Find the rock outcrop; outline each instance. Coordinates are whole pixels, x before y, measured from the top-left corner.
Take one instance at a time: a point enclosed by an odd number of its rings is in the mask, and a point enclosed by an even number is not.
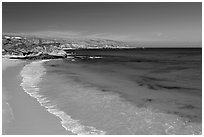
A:
[[[13,59],[26,59],[33,60],[48,59],[57,59],[66,58],[66,55],[51,55],[47,53],[41,53],[37,55],[25,56],[11,56],[8,58]]]

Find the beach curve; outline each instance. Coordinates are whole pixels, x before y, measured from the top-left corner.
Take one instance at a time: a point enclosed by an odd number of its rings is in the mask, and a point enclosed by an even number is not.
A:
[[[58,118],[47,112],[44,108],[39,105],[37,101],[26,94],[20,86],[21,81],[20,72],[27,62],[25,61],[16,60],[12,60],[7,58],[3,58],[2,61],[2,97],[6,99],[1,101],[3,102],[1,103],[9,104],[10,108],[6,108],[3,106],[2,110],[4,109],[13,110],[11,111],[12,120],[8,123],[2,123],[3,128],[2,134],[5,135],[15,135],[13,134],[22,135],[43,135],[64,134],[69,134],[71,135],[72,133],[65,130],[64,129],[60,124],[57,124],[59,120]],[[4,117],[6,113],[2,113],[2,122],[4,121],[8,121],[9,119],[8,117]],[[2,111],[4,112],[8,112],[9,111]]]
[[[50,60],[41,60],[39,61],[35,61],[25,66],[21,72],[21,75],[23,78],[21,85],[25,92],[31,96],[32,97],[36,98],[38,102],[39,102],[41,106],[45,107],[48,112],[60,118],[62,126],[68,131],[70,131],[75,134],[82,135],[96,135],[105,134],[105,131],[102,131],[90,126],[87,126],[83,125],[77,120],[72,119],[71,117],[62,111],[58,110],[56,105],[51,103],[47,98],[42,95],[40,95],[39,89],[37,85],[40,83],[42,76],[46,74],[46,70],[43,66],[42,63]]]

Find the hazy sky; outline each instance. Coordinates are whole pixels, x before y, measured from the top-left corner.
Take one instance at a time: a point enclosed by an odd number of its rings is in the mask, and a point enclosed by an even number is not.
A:
[[[118,40],[137,41],[146,41],[179,42],[201,42],[202,38],[202,3],[157,3],[159,2],[151,3],[95,3],[32,3],[4,3],[2,5],[2,19],[3,33],[19,33],[34,34],[40,36],[66,37],[75,38],[79,37],[84,38],[105,38]]]

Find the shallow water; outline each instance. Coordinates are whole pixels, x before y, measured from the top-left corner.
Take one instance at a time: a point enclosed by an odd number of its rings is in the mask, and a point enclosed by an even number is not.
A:
[[[141,50],[107,51],[77,51],[75,59],[59,60],[45,62],[43,66],[39,62],[30,64],[30,71],[34,64],[36,69],[32,69],[32,73],[25,73],[24,77],[29,75],[33,80],[37,75],[40,81],[34,97],[39,98],[38,100],[42,106],[47,107],[48,111],[61,118],[61,123],[64,128],[76,134],[201,134],[202,106],[201,74],[202,72],[201,49],[189,50],[185,49],[173,50],[149,50],[145,51]],[[29,87],[35,87],[35,81],[32,86],[28,84],[27,89],[30,90]]]

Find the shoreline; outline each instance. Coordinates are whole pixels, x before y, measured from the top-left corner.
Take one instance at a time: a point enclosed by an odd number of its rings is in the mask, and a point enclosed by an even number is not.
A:
[[[32,71],[32,69],[34,70],[38,70],[35,67],[40,69],[38,65],[34,67],[30,64],[26,65],[32,68],[29,73],[26,73],[33,76],[34,73],[35,77],[30,77],[32,80],[30,85],[29,79],[25,81],[28,81],[27,89],[26,89],[22,86],[24,82],[24,79],[22,83],[22,81],[20,75],[24,68],[22,64],[16,66],[7,68],[6,70],[7,76],[10,75],[7,79],[7,81],[3,81],[3,83],[13,83],[10,85],[14,86],[14,85],[19,88],[15,88],[16,92],[17,91],[22,90],[18,93],[13,93],[14,99],[18,99],[18,101],[16,101],[12,100],[8,103],[11,104],[11,108],[14,108],[13,113],[14,111],[14,116],[18,115],[18,118],[15,117],[15,120],[13,126],[9,130],[15,134],[36,134],[34,135],[44,134],[48,135],[49,134],[58,134],[58,135],[64,132],[66,132],[62,134],[70,133],[64,129],[61,133],[61,129],[64,121],[61,119],[62,121],[60,125],[60,116],[56,115],[53,108],[49,109],[52,111],[48,111],[49,107],[48,109],[40,101],[46,101],[46,99],[40,97],[39,94],[32,93],[35,88],[38,89],[38,87],[34,84],[38,85],[32,81],[35,81],[36,73],[37,71]],[[183,129],[183,130],[187,130],[193,126],[191,125],[185,125],[188,123],[183,123],[187,129]],[[195,131],[194,135],[195,134],[199,134],[202,132],[200,131]],[[47,120],[50,113],[52,113],[50,117],[50,120]],[[15,87],[9,87],[9,89],[14,89],[14,88]],[[72,124],[74,123],[67,123],[68,125]],[[40,118],[39,122],[36,120]],[[178,124],[181,122],[179,119]],[[10,92],[15,90],[9,90]],[[39,63],[42,62],[43,61],[39,61]],[[25,133],[25,129],[26,131],[28,133]],[[168,114],[166,115],[163,116],[168,116]],[[60,129],[57,128],[60,126]],[[27,75],[25,75],[26,79]],[[60,113],[63,112],[62,110]],[[15,78],[12,77],[15,76]],[[29,97],[32,96],[32,98]],[[49,123],[46,122],[51,122]],[[35,133],[38,132],[37,134]]]
[[[64,134],[72,134],[67,131],[62,127],[60,123],[60,119],[46,111],[36,100],[36,99],[31,97],[23,91],[22,87],[20,85],[22,77],[20,77],[20,72],[24,66],[26,62],[17,60],[13,60],[5,58],[3,58],[2,61],[2,87],[3,89],[2,94],[3,100],[1,101],[5,104],[9,104],[13,114],[12,117],[12,121],[6,124],[4,122],[3,127],[2,135],[18,135],[22,134],[27,135],[43,135]],[[3,112],[3,117],[2,121],[6,121],[7,120]],[[6,109],[5,105],[2,110]]]
[[[79,122],[78,120],[72,119],[73,118],[61,110],[58,109],[57,104],[54,103],[50,100],[40,92],[41,88],[39,88],[38,84],[40,84],[44,75],[46,74],[46,70],[43,66],[43,63],[48,61],[50,60],[39,60],[41,61],[36,61],[32,62],[24,67],[20,73],[23,78],[21,85],[21,86],[27,94],[36,99],[42,107],[44,107],[48,112],[61,119],[61,124],[66,130],[78,135],[92,135],[105,134],[105,132],[97,129],[93,127],[84,125]],[[33,79],[32,80],[32,81],[29,80]]]

